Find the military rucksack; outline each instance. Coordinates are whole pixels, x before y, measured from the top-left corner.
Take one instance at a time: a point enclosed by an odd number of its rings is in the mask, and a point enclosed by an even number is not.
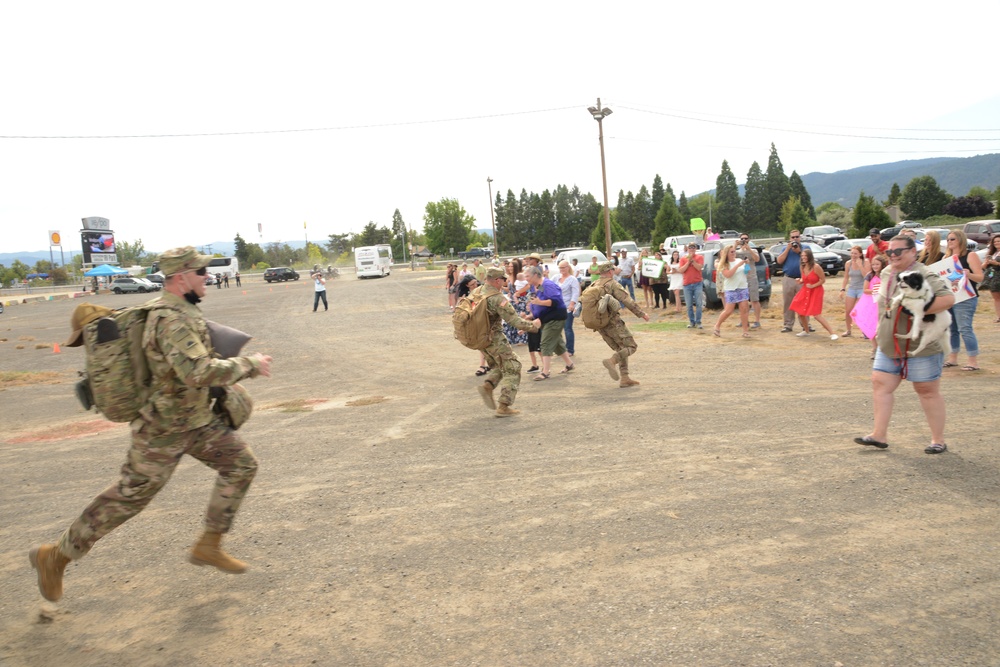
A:
[[[124,308],[114,312],[112,316],[101,318],[84,326],[82,336],[86,354],[85,371],[81,372],[82,379],[77,385],[77,395],[87,410],[93,407],[112,422],[131,422],[139,416],[139,411],[147,402],[150,391],[150,373],[143,346],[142,338],[149,312],[158,305],[158,299],[138,306]]]
[[[607,327],[611,322],[612,314],[620,309],[618,301],[602,288],[593,286],[583,291],[580,301],[584,325],[589,329],[598,330]]]
[[[489,346],[492,340],[492,336],[486,297],[477,290],[467,296],[461,297],[455,307],[453,314],[454,335],[457,340],[470,349],[482,350]],[[480,299],[477,303],[474,298]]]

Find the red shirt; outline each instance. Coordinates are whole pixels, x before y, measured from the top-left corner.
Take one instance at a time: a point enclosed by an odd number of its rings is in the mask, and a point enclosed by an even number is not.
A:
[[[888,242],[884,241],[880,239],[877,243],[872,243],[867,249],[865,253],[866,258],[870,261],[872,259],[878,254],[883,254],[888,248]]]
[[[685,255],[681,260],[681,264],[686,264],[683,273],[683,285],[688,285],[702,282],[702,275],[704,264],[704,257],[699,255],[695,255],[692,261],[689,255]]]

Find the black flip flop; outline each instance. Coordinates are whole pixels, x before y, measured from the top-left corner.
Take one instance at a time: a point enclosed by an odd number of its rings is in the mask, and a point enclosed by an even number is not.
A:
[[[858,437],[854,438],[854,443],[861,445],[872,446],[881,449],[885,449],[889,447],[888,443],[878,441],[868,436]]]

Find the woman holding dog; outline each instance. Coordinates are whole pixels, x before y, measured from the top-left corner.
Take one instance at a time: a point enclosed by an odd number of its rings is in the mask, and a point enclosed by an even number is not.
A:
[[[936,315],[954,306],[954,296],[944,280],[917,261],[917,253],[914,240],[907,236],[897,236],[890,240],[888,249],[889,267],[882,272],[882,282],[878,302],[881,312],[876,337],[878,346],[872,373],[874,425],[870,434],[853,439],[858,444],[883,449],[888,448],[887,431],[893,408],[895,391],[904,379],[909,380],[917,394],[931,432],[931,443],[923,450],[929,454],[943,453],[947,448],[944,440],[945,404],[939,389],[944,357],[943,340],[932,340],[915,356],[909,356],[909,352],[923,345],[923,331],[915,341],[905,337],[912,331],[913,319],[898,304],[897,296],[902,293],[900,276],[911,272],[919,274],[921,284],[925,284],[930,297],[924,306],[924,315]]]
[[[967,364],[961,368],[965,371],[980,371],[977,364],[978,348],[978,341],[973,329],[973,318],[978,305],[978,285],[983,279],[984,275],[982,263],[977,254],[969,252],[967,238],[964,232],[959,230],[950,230],[947,236],[947,251],[945,257],[957,257],[962,267],[962,271],[975,295],[959,303],[955,303],[950,310],[952,316],[951,329],[951,353],[944,367],[954,367],[958,365],[958,352],[960,344],[964,341],[967,357]]]

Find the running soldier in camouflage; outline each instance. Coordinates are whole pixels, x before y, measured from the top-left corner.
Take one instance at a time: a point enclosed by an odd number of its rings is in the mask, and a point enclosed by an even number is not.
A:
[[[210,565],[228,573],[244,573],[246,565],[228,555],[220,546],[222,535],[227,532],[257,469],[257,461],[249,448],[212,410],[211,388],[229,386],[247,377],[270,376],[271,356],[258,354],[221,360],[214,354],[204,318],[196,305],[206,293],[204,277],[210,258],[199,254],[191,246],[170,250],[160,255],[160,267],[166,277],[163,296],[149,313],[142,340],[151,376],[151,397],[131,426],[132,443],[118,482],[99,494],[55,544],[38,545],[28,553],[32,565],[37,571],[39,590],[51,602],[61,598],[63,573],[68,562],[84,557],[98,540],[141,511],[165,484],[183,455],[188,453],[219,473],[208,505],[203,536],[193,548],[189,560],[196,565]],[[69,342],[80,340],[76,330]]]
[[[506,417],[518,414],[520,412],[511,408],[516,396],[521,376],[521,364],[503,332],[502,325],[504,321],[517,329],[525,331],[537,331],[540,325],[539,321],[531,321],[521,318],[503,295],[502,290],[506,282],[506,275],[502,269],[491,268],[486,272],[485,284],[472,292],[473,301],[478,302],[485,297],[490,320],[492,343],[483,351],[488,368],[484,382],[478,390],[488,408],[495,409],[496,417]],[[499,406],[493,397],[494,390],[500,386]]]
[[[612,379],[621,381],[619,386],[623,388],[641,384],[629,377],[628,357],[636,352],[637,346],[632,334],[623,321],[618,310],[613,310],[610,325],[598,330],[604,340],[614,352],[612,356],[602,362]],[[648,322],[650,318],[628,294],[626,290],[614,279],[615,268],[612,262],[605,262],[597,266],[600,278],[591,289],[596,289],[610,295],[639,317]]]

